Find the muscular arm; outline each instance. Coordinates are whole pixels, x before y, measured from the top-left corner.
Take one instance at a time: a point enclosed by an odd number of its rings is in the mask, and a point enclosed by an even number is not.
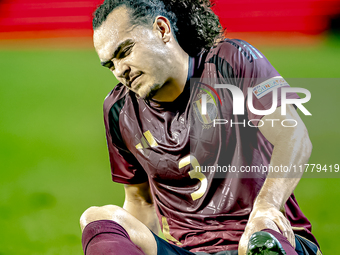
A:
[[[295,242],[294,235],[289,222],[284,215],[284,206],[288,198],[292,194],[302,175],[301,171],[293,172],[295,171],[288,172],[280,171],[278,172],[270,172],[254,203],[253,210],[250,215],[248,223],[240,242],[240,254],[244,254],[244,250],[252,233],[259,231],[265,228],[270,228],[281,232],[290,242],[295,247]],[[273,114],[266,116],[261,119],[266,123],[259,129],[266,139],[274,145],[274,149],[271,159],[270,165],[274,167],[279,166],[302,165],[308,162],[311,153],[312,147],[306,128],[293,106],[287,107],[287,116],[281,116],[281,107],[277,108]],[[295,127],[283,127],[280,122],[285,119],[295,119],[299,124]],[[289,123],[288,120],[284,125],[294,125],[294,122]],[[281,120],[275,121],[273,128],[271,119]]]
[[[155,210],[153,201],[148,182],[146,182],[141,184],[127,185],[124,186],[125,190],[125,200],[123,208],[144,224],[157,235],[159,231],[159,224],[157,216]]]
[[[312,146],[308,134],[307,129],[294,108],[291,106],[287,108],[287,116],[281,116],[281,107],[276,110],[272,115],[266,116],[262,119],[265,121],[269,119],[295,119],[299,124],[295,127],[284,127],[277,122],[276,127],[272,128],[269,124],[259,128],[261,132],[269,142],[273,144],[274,148],[270,164],[272,166],[287,166],[294,165],[298,166],[307,163],[311,154]],[[289,172],[280,171],[278,172],[270,172],[254,204],[254,207],[259,206],[262,204],[269,204],[279,210],[283,211],[285,203],[294,190],[299,181],[302,176],[303,172],[298,171],[296,172],[293,171]]]

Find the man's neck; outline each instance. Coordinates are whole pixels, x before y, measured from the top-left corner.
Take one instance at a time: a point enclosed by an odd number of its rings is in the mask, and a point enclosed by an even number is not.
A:
[[[181,57],[182,60],[179,62],[180,64],[175,72],[178,76],[174,76],[175,78],[168,80],[156,93],[152,98],[154,100],[160,102],[171,102],[175,100],[183,91],[187,81],[188,76],[189,62],[189,57],[185,52]]]

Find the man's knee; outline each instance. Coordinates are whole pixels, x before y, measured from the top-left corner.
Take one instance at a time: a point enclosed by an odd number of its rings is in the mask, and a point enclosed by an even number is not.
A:
[[[80,218],[80,224],[82,232],[83,230],[86,226],[87,225],[92,222],[102,220],[111,220],[116,222],[119,224],[121,224],[124,218],[124,217],[127,213],[125,210],[118,206],[114,205],[107,205],[103,206],[99,206],[101,207],[93,206],[85,210],[83,214],[82,214]]]

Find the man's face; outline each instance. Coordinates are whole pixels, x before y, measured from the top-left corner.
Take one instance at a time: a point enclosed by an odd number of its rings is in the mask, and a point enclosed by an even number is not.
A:
[[[171,54],[163,41],[159,31],[154,27],[148,27],[141,25],[131,25],[129,11],[125,6],[120,6],[113,10],[102,25],[94,31],[94,45],[102,64],[110,69],[119,81],[141,97],[146,98],[158,89],[171,80],[169,73],[171,62]]]

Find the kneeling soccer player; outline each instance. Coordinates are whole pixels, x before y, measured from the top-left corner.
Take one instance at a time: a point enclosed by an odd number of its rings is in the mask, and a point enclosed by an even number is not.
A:
[[[209,10],[209,1],[197,0],[107,0],[96,10],[93,22],[95,48],[103,66],[109,68],[120,82],[107,96],[104,103],[104,117],[113,181],[125,184],[125,202],[123,208],[112,205],[88,208],[81,217],[84,253],[88,255],[101,254],[145,254],[149,255],[186,254],[321,254],[316,240],[311,232],[311,224],[300,210],[293,193],[302,173],[257,171],[253,172],[242,171],[246,166],[264,169],[277,166],[302,165],[308,162],[312,148],[306,128],[292,105],[288,105],[286,115],[281,115],[281,89],[290,87],[287,83],[260,52],[246,41],[222,38],[218,18]],[[276,102],[270,114],[265,115],[253,110],[240,99],[251,98],[251,105],[258,110],[268,110]],[[158,237],[159,225],[168,242]],[[296,93],[288,93],[286,98],[298,100]],[[234,103],[245,112],[236,115]],[[228,89],[214,86],[217,84],[233,85]]]

